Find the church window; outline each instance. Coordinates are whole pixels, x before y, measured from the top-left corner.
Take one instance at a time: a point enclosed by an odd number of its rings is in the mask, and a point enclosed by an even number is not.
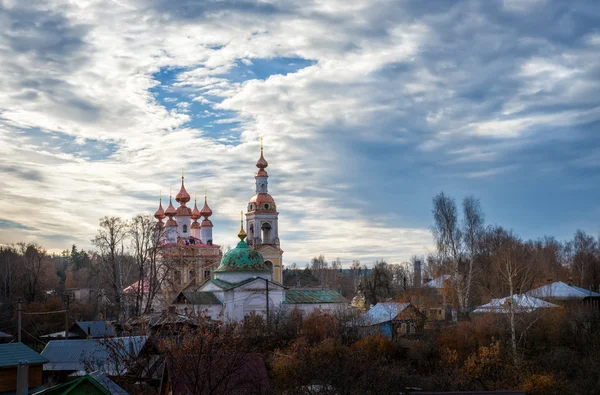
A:
[[[262,232],[262,243],[266,244],[270,243],[271,229],[271,225],[268,223],[264,223],[261,228]]]
[[[184,224],[183,227],[183,233],[187,233],[187,225]]]
[[[210,270],[204,270],[204,279],[206,279],[210,278],[211,275]]]
[[[267,203],[264,205],[265,209],[269,209],[269,204]]]

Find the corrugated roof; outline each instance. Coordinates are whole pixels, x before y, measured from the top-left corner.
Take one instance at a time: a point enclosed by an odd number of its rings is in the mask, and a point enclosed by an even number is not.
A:
[[[559,281],[535,289],[526,293],[529,295],[539,298],[556,299],[560,300],[571,299],[583,299],[587,297],[600,297],[600,294],[586,289],[570,285],[560,281]]]
[[[340,303],[347,303],[347,300],[338,291],[326,289],[320,290],[308,290],[294,289],[285,291],[285,299],[283,303],[288,304],[317,304]]]
[[[516,312],[521,313],[532,312],[539,309],[560,307],[554,304],[523,294],[508,297],[493,299],[487,304],[481,306],[472,311],[472,313],[489,313],[506,314],[510,312],[509,303],[513,302],[513,306],[516,308]]]
[[[364,316],[364,321],[366,325],[377,325],[386,322],[394,320],[400,313],[410,305],[410,303],[401,303],[387,302],[385,303],[379,303],[372,307]]]
[[[80,321],[73,324],[79,327],[89,336],[95,338],[115,336],[115,331],[113,327],[109,323],[105,321]]]
[[[194,305],[220,305],[223,303],[211,292],[182,292],[182,294],[188,302]]]
[[[0,344],[0,367],[4,367],[17,366],[20,361],[25,361],[31,364],[39,364],[48,362],[48,359],[34,351],[22,343],[16,342],[17,343]]]
[[[55,338],[64,338],[65,331],[60,331],[58,332],[56,332],[40,336],[40,337],[44,339]],[[79,338],[79,336],[77,333],[69,332],[67,334],[68,338]]]
[[[49,361],[44,367],[44,371],[84,371],[88,368],[93,367],[111,376],[119,375],[124,373],[124,369],[123,364],[116,365],[111,350],[116,351],[121,358],[126,359],[133,355],[138,355],[142,349],[148,338],[147,336],[132,336],[127,337],[100,339],[68,340],[54,340],[49,342],[42,352],[42,356],[46,357]]]

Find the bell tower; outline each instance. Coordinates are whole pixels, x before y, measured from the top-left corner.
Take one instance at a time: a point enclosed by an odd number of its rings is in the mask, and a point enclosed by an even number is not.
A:
[[[255,175],[255,195],[251,198],[247,208],[246,221],[246,228],[248,231],[248,243],[250,247],[261,252],[267,266],[272,272],[272,277],[274,281],[282,283],[282,269],[283,271],[282,258],[283,250],[281,250],[278,232],[278,214],[276,204],[273,198],[268,192],[268,174],[266,170],[268,163],[264,158],[262,138],[261,139],[261,154],[255,166],[259,169]]]

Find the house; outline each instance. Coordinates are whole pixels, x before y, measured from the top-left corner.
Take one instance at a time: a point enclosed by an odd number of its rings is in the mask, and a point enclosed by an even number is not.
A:
[[[482,314],[486,313],[501,314],[508,314],[510,311],[510,304],[512,304],[515,312],[520,314],[523,313],[529,313],[551,308],[557,308],[560,306],[523,294],[519,294],[496,299],[492,299],[489,303],[481,306],[472,311],[472,314]]]
[[[92,395],[128,395],[130,394],[100,372],[94,372],[59,385],[47,389],[37,393],[34,395],[77,395],[81,394]]]
[[[77,334],[80,339],[93,338],[115,337],[115,331],[111,324],[105,321],[78,321],[73,324],[69,330],[71,332]]]
[[[28,376],[27,387],[29,392],[34,392],[37,388],[41,389],[43,372],[43,365],[48,362],[48,359],[34,351],[19,341],[18,343],[0,344],[0,394],[9,393],[15,393],[17,389],[19,370]],[[28,366],[24,368],[19,367],[20,363],[24,363]]]
[[[42,352],[42,356],[46,358],[48,362],[44,367],[44,372],[48,377],[55,378],[59,382],[69,375],[84,375],[88,372],[97,370],[109,376],[119,376],[127,372],[131,365],[144,349],[148,336],[133,336],[131,337],[120,337],[101,339],[69,340],[53,340],[48,343]]]
[[[369,310],[363,317],[361,331],[363,335],[375,335],[380,334],[390,338],[415,334],[421,329],[426,317],[416,307],[409,303],[384,302],[378,303]]]
[[[115,337],[115,331],[111,324],[105,321],[78,321],[71,326],[67,334],[67,339],[77,339],[96,338]],[[50,340],[53,339],[65,339],[64,331],[57,332],[41,336],[41,338]]]
[[[122,325],[122,329],[127,333],[134,335],[144,335],[149,334],[152,336],[159,332],[165,331],[172,332],[181,332],[185,327],[196,328],[198,325],[196,320],[184,314],[179,314],[173,311],[163,311],[154,313],[144,314],[138,317],[133,317],[129,319]],[[218,323],[210,321],[209,324],[211,323],[215,325]]]
[[[595,292],[559,281],[534,289],[526,293],[527,295],[555,303],[564,304],[583,303],[593,307],[600,308],[600,293]]]

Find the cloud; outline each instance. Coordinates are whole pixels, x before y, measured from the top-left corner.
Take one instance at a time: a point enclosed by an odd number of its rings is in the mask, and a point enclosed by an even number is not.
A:
[[[538,210],[536,190],[549,190],[548,209],[558,213],[544,230],[561,236],[564,223],[578,223],[565,216],[587,216],[565,207],[560,185],[590,185],[593,179],[581,170],[596,168],[593,150],[600,105],[597,95],[600,65],[597,25],[600,7],[593,2],[528,1],[390,2],[386,1],[188,2],[138,0],[72,2],[48,0],[29,5],[14,1],[0,6],[0,69],[0,152],[6,160],[0,168],[0,203],[11,208],[3,218],[22,224],[22,212],[29,213],[25,227],[14,235],[0,234],[0,238],[42,239],[51,248],[63,248],[72,242],[88,247],[101,215],[129,216],[155,210],[159,190],[178,189],[180,168],[185,168],[188,192],[208,190],[215,221],[215,241],[225,245],[235,243],[237,214],[252,194],[259,135],[265,137],[271,191],[280,208],[282,246],[287,262],[305,262],[316,254],[368,261],[380,258],[400,261],[430,249],[430,197],[442,190],[459,197],[470,194],[483,197],[489,218],[532,238],[546,215]],[[508,214],[504,211],[503,193],[512,193],[523,201]],[[580,210],[596,213],[591,199],[576,203]]]

